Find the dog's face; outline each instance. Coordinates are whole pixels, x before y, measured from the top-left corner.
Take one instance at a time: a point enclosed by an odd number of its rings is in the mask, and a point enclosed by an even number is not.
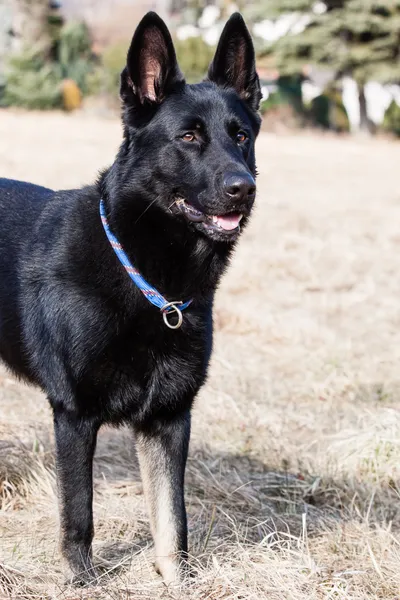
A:
[[[138,26],[128,53],[127,65],[122,74],[121,93],[124,109],[125,136],[129,142],[126,146],[125,190],[133,183],[147,194],[150,201],[174,218],[183,221],[190,229],[217,241],[234,241],[248,217],[254,202],[256,189],[254,143],[260,127],[260,119],[257,112],[261,96],[259,82],[255,69],[254,50],[249,33],[241,16],[236,14],[231,17],[224,29],[206,81],[193,85],[186,84],[178,67],[171,37],[164,22],[154,13],[148,13]]]

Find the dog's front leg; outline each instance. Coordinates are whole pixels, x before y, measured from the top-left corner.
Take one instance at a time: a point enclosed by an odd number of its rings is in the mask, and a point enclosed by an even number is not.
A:
[[[186,513],[184,501],[184,477],[190,434],[190,413],[188,412],[174,420],[153,425],[150,430],[142,429],[136,429],[137,448],[144,490],[150,516],[150,522],[155,546],[156,562],[156,568],[160,573],[167,584],[179,581],[187,565],[187,530]]]
[[[54,413],[54,421],[56,448],[56,460],[60,508],[61,532],[61,549],[63,556],[67,563],[67,582],[83,584],[90,583],[95,578],[95,574],[92,562],[92,551],[91,547],[93,536],[92,498],[93,494],[92,464],[96,443],[98,424],[89,419],[80,418],[67,411],[56,409]]]

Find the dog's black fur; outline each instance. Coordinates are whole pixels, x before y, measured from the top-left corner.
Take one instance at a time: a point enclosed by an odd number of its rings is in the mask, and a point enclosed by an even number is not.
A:
[[[177,66],[172,40],[163,21],[154,13],[147,13],[136,30],[121,79],[124,137],[114,164],[101,175],[96,185],[77,190],[56,192],[26,183],[0,179],[0,357],[17,375],[42,388],[50,400],[54,417],[62,531],[62,551],[77,580],[84,581],[94,575],[90,552],[93,534],[92,507],[92,458],[100,425],[128,423],[136,433],[141,468],[148,500],[159,568],[167,581],[173,580],[188,549],[183,484],[190,429],[190,410],[195,396],[205,379],[212,346],[212,309],[214,292],[227,265],[239,228],[229,232],[215,225],[203,215],[242,214],[244,226],[253,204],[255,167],[254,144],[261,123],[258,114],[260,91],[251,39],[241,16],[235,13],[227,23],[205,82],[187,86]],[[178,331],[167,329],[159,311],[146,300],[121,266],[104,232],[99,215],[99,200],[103,198],[111,228],[135,266],[168,300],[193,300]]]

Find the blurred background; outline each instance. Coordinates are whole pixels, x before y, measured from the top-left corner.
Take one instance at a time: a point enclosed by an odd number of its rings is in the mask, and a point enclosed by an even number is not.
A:
[[[226,18],[236,9],[242,12],[254,37],[258,58],[258,69],[262,81],[264,128],[272,131],[301,128],[316,128],[338,132],[400,135],[400,2],[396,0],[255,0],[219,1],[193,0],[0,0],[0,106],[16,106],[32,109],[62,108],[69,111],[85,107],[117,111],[119,73],[124,65],[127,48],[136,24],[147,10],[156,10],[168,23],[175,38],[180,65],[190,83],[204,76]]]

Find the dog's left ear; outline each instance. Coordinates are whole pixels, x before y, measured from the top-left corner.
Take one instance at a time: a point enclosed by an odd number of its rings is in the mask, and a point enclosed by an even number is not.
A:
[[[234,88],[240,97],[254,110],[258,110],[262,95],[258,76],[256,72],[254,48],[250,34],[242,17],[239,13],[234,13],[227,22],[221,35],[216,52],[215,56],[209,68],[208,75],[208,79],[223,87],[230,87]]]
[[[127,64],[121,75],[121,98],[126,102],[137,100],[141,105],[147,101],[154,103],[161,103],[170,88],[179,82],[184,82],[184,78],[178,67],[174,46],[168,28],[162,19],[155,12],[148,12],[138,25],[133,37],[127,56]]]

